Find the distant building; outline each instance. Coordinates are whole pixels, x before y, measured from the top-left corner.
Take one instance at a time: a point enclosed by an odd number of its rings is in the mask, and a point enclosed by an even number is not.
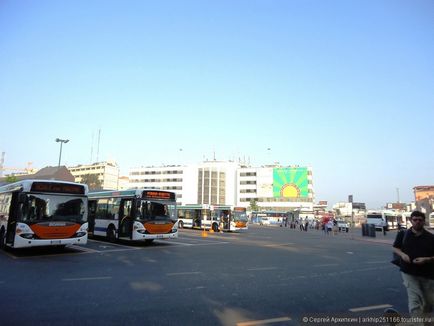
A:
[[[102,189],[113,190],[117,190],[119,186],[119,175],[120,171],[118,166],[116,162],[108,161],[102,162],[94,163],[90,165],[80,165],[67,168],[75,178],[75,182],[81,182],[84,175],[96,175],[101,182]]]
[[[336,217],[341,218],[349,222],[353,221],[357,225],[365,222],[366,218],[366,204],[358,202],[339,202],[333,205],[333,210],[335,213]]]
[[[413,188],[415,196],[416,209],[421,211],[427,215],[431,214],[434,210],[434,186],[417,186]]]
[[[259,208],[264,211],[278,211],[283,212],[292,211],[298,212],[300,216],[314,218],[314,196],[312,174],[312,170],[310,167],[290,166],[284,166],[277,164],[255,167],[240,166],[237,170],[237,206],[249,207],[250,201],[254,200]]]
[[[260,210],[287,211],[296,211],[313,218],[313,198],[312,173],[310,168],[295,166],[285,167],[278,165],[272,165],[260,167],[250,167],[231,161],[218,161],[214,160],[186,166],[173,165],[140,167],[131,169],[129,175],[130,188],[151,188],[174,191],[177,195],[178,204],[184,205],[191,204],[229,205],[249,207],[251,200],[255,201]]]
[[[120,176],[118,180],[118,190],[125,190],[130,188],[129,179],[129,177],[127,176]]]
[[[58,180],[63,181],[74,182],[75,178],[64,165],[59,167],[46,167],[41,169],[33,174],[27,174],[15,175],[9,176],[18,181],[31,179],[42,180]],[[5,178],[0,178],[0,185],[5,184],[8,177],[3,177]]]

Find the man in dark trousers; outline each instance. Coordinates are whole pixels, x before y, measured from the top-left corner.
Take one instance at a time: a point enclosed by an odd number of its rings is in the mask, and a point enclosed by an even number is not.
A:
[[[434,306],[434,235],[424,229],[425,219],[425,214],[419,211],[415,211],[411,213],[410,219],[412,226],[409,230],[398,233],[393,244],[394,251],[401,259],[400,267],[403,283],[407,290],[409,311],[412,316],[418,316],[433,312]]]

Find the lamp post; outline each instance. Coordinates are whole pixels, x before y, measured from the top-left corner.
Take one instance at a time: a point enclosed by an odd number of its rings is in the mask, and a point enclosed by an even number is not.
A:
[[[65,144],[69,142],[69,140],[68,139],[64,139],[56,138],[55,140],[56,142],[60,142],[60,151],[59,156],[58,167],[60,167],[61,158],[62,152],[62,146],[64,142]]]

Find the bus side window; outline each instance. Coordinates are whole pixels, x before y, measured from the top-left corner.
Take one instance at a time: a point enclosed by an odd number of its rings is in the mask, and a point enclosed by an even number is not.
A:
[[[119,211],[119,215],[123,217],[127,216],[131,216],[131,214],[132,200],[130,199],[126,200],[123,200],[120,206]]]
[[[113,199],[109,199],[108,205],[108,209],[107,213],[108,219],[113,219],[115,220],[119,219],[119,211],[121,200],[121,198],[111,198]]]
[[[96,213],[96,217],[99,219],[107,219],[108,201],[107,199],[99,199],[97,202]]]

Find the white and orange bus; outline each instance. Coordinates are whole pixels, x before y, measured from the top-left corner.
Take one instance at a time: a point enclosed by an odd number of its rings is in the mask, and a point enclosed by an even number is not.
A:
[[[178,237],[178,226],[176,206],[176,194],[173,192],[158,190],[139,189],[139,190],[89,192],[89,234],[92,235],[106,237],[107,241],[114,242],[118,240],[135,241],[144,241],[149,244],[155,239],[166,239]]]
[[[88,226],[87,219],[87,196],[88,190],[87,185],[68,182],[48,180],[25,180],[0,187],[0,247],[19,248],[41,246],[63,246],[77,244],[86,244],[88,236],[87,230]]]
[[[196,228],[208,230],[211,229],[216,232],[221,231],[231,231],[248,230],[248,219],[245,207],[237,207],[226,205],[207,205],[195,204],[193,205],[178,206],[178,210],[179,228]]]

